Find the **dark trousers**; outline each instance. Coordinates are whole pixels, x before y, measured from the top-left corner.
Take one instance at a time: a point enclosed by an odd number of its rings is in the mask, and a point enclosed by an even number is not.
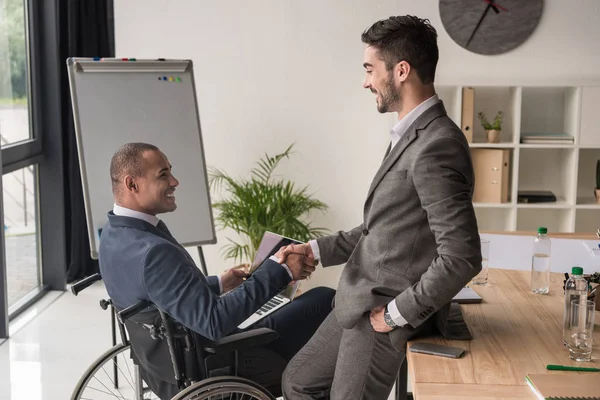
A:
[[[239,370],[240,375],[262,385],[276,397],[281,396],[281,377],[288,363],[295,355],[309,340],[332,310],[332,301],[336,291],[327,287],[317,287],[303,293],[290,303],[247,328],[247,330],[264,327],[274,330],[279,334],[279,338],[263,348],[253,349],[241,352]],[[161,400],[169,400],[176,395],[178,391],[176,386],[155,377],[140,369],[143,379]]]

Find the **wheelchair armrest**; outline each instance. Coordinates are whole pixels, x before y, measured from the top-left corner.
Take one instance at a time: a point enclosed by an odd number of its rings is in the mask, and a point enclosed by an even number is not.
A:
[[[238,350],[261,346],[270,343],[279,337],[278,333],[268,328],[260,328],[234,334],[217,341],[211,343],[204,346],[205,351],[215,354],[223,354]]]

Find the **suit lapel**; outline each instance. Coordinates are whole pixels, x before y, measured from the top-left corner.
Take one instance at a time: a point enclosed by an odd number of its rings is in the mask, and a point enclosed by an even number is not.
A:
[[[446,114],[446,112],[442,102],[440,101],[429,108],[421,115],[416,120],[407,130],[391,151],[386,152],[386,156],[383,161],[372,182],[367,195],[366,201],[367,202],[385,175],[397,161],[408,146],[418,138],[419,131],[425,128],[430,122],[439,117]]]

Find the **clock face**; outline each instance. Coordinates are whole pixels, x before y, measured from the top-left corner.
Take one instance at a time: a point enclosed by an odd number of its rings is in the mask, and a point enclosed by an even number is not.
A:
[[[439,6],[440,16],[444,27],[451,38],[462,47],[475,53],[487,55],[501,54],[516,48],[530,36],[538,24],[541,17],[543,0],[439,0]]]

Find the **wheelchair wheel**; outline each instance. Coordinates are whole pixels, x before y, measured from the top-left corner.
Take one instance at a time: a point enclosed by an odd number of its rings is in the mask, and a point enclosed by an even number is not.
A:
[[[172,400],[219,400],[223,399],[256,400],[276,400],[271,394],[259,385],[247,379],[233,376],[221,376],[219,377],[209,378],[199,382],[187,388],[176,395]]]
[[[88,368],[80,379],[75,388],[70,400],[134,400],[159,399],[149,388],[144,385],[137,368],[134,364],[130,356],[130,345],[119,344],[108,350],[102,355]]]

